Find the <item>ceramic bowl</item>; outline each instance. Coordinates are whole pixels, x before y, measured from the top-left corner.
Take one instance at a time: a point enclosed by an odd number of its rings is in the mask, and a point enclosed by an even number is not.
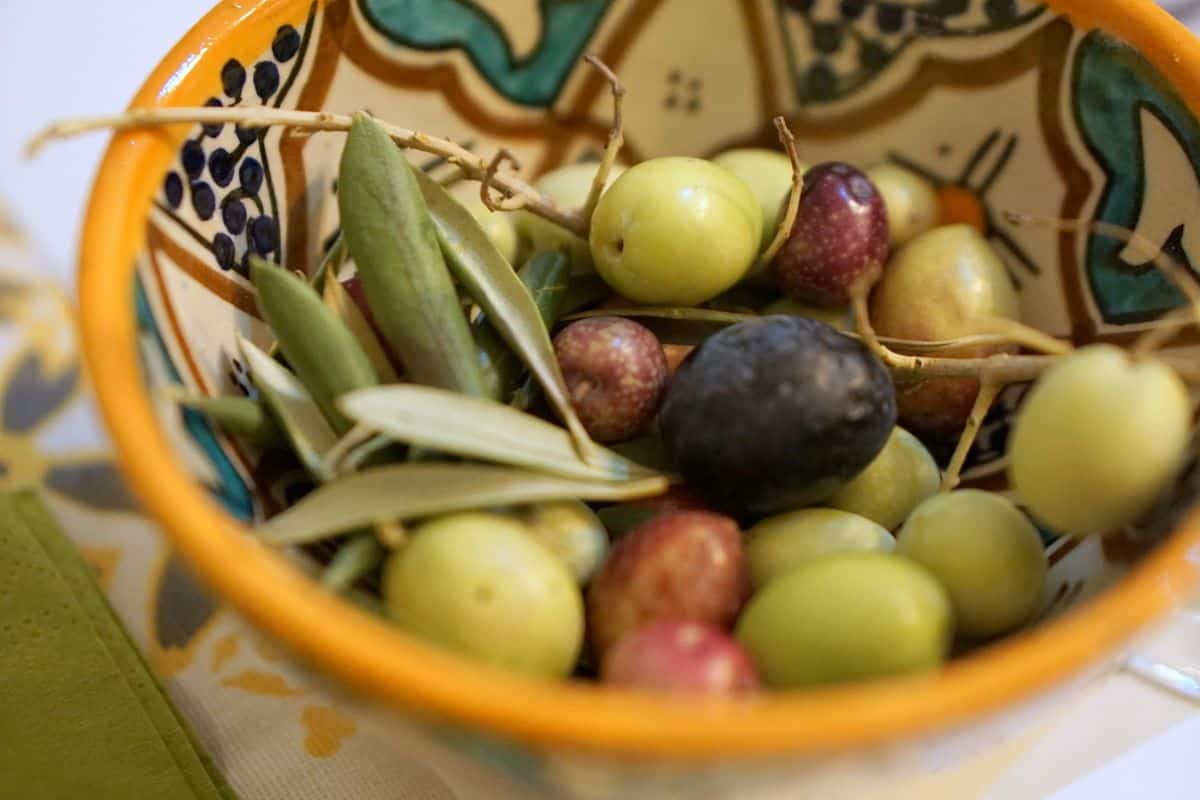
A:
[[[1026,322],[1079,342],[1126,342],[1181,299],[1138,252],[1110,239],[1007,226],[1000,211],[1103,220],[1136,230],[1187,263],[1200,256],[1200,44],[1149,0],[966,0],[914,3],[855,0],[582,0],[505,2],[349,0],[226,0],[202,20],[164,59],[133,102],[137,106],[251,103],[346,112],[365,107],[394,122],[455,138],[484,153],[505,145],[535,174],[598,153],[611,113],[605,82],[579,58],[594,51],[628,84],[626,157],[713,153],[742,143],[772,144],[771,115],[788,114],[806,160],[891,161],[917,169],[938,185],[944,217],[977,225],[998,249],[1019,285]],[[1003,720],[1110,655],[1123,642],[1178,603],[1200,573],[1200,524],[1194,519],[1147,555],[1120,538],[1056,541],[1042,625],[955,662],[936,675],[769,696],[748,703],[670,700],[576,684],[527,681],[437,651],[320,590],[293,562],[257,544],[247,526],[285,498],[288,471],[214,432],[202,419],[156,403],[147,383],[178,382],[206,394],[232,391],[243,378],[231,361],[235,332],[264,336],[244,266],[249,249],[299,270],[312,269],[335,225],[334,180],[341,136],[272,129],[262,136],[226,124],[117,134],[96,180],[83,239],[81,289],[84,346],[104,414],[132,486],[184,556],[218,593],[334,681],[386,715],[399,740],[426,743],[431,757],[470,758],[502,767],[523,789],[576,797],[748,797],[752,786],[779,783],[819,791],[893,781],[946,741],[994,742]],[[1003,490],[1002,445],[1025,386],[1006,391],[969,467],[972,480]]]

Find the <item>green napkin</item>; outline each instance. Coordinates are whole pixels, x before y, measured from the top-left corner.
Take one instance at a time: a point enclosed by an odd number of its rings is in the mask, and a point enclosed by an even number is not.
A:
[[[27,800],[129,800],[133,798],[230,800],[235,794],[200,747],[107,604],[90,573],[33,491],[0,495],[0,797]]]

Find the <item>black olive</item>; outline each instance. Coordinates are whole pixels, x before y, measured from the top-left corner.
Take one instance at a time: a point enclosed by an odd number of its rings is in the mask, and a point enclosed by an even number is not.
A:
[[[696,349],[675,375],[660,414],[661,431],[674,465],[687,483],[724,511],[745,518],[764,516],[820,502],[861,472],[882,449],[898,419],[894,386],[886,367],[859,342],[820,322],[800,317],[772,316],[734,325],[710,337]]]

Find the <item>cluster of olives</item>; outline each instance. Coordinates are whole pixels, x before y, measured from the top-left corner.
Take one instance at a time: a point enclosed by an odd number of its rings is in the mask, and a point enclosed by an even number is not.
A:
[[[980,390],[974,378],[932,378],[898,382],[864,344],[838,331],[853,327],[850,300],[869,294],[870,321],[881,336],[933,342],[971,335],[979,317],[1019,318],[1019,300],[1003,264],[977,230],[965,225],[940,226],[936,191],[918,175],[888,164],[864,172],[841,162],[809,168],[791,234],[771,263],[755,268],[781,220],[792,183],[791,162],[779,152],[737,149],[711,160],[661,157],[615,173],[595,210],[587,242],[525,211],[512,218],[480,211],[498,245],[514,254],[522,242],[569,251],[576,271],[595,270],[615,295],[601,307],[699,306],[740,285],[767,291],[758,318],[725,328],[694,347],[663,344],[651,329],[617,313],[569,322],[553,342],[575,408],[591,436],[603,443],[655,442],[684,486],[662,498],[594,512],[582,503],[502,517],[470,515],[431,522],[389,568],[386,597],[402,623],[484,660],[542,674],[568,675],[583,654],[606,682],[650,688],[715,692],[820,684],[929,670],[946,660],[954,645],[986,641],[1027,626],[1039,611],[1048,566],[1041,536],[1027,515],[1005,496],[976,490],[941,491],[940,469],[923,442],[959,436]],[[1055,365],[1035,387],[1012,439],[1012,481],[1032,514],[1068,533],[1093,533],[1131,522],[1154,501],[1181,462],[1191,420],[1186,391],[1175,373],[1153,359],[1133,364],[1122,350],[1103,347],[1080,350]],[[593,165],[574,165],[545,176],[537,187],[564,207],[581,205],[596,171]],[[447,605],[425,592],[429,574],[478,587]],[[1134,469],[1112,449],[1136,443],[1146,459]],[[955,358],[977,358],[1016,349],[994,346],[955,351]],[[504,562],[503,582],[480,561]]]

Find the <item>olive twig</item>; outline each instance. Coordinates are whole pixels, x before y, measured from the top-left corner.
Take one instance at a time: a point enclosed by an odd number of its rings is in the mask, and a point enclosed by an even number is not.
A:
[[[623,101],[626,89],[614,72],[595,55],[589,54],[583,59],[602,74],[609,83],[613,102],[613,113],[612,122],[601,160],[595,174],[584,205],[577,213],[583,227],[590,227],[590,221],[606,185],[613,166],[624,143],[623,118]]]
[[[495,154],[488,164],[480,183],[480,197],[483,204],[489,211],[516,211],[524,207],[529,199],[523,195],[518,195],[502,198],[498,201],[492,196],[491,189],[499,168],[503,162],[508,161],[514,171],[520,170],[521,164],[514,154],[506,147],[501,147]]]
[[[348,463],[349,458],[353,452],[377,435],[377,431],[372,427],[362,423],[358,423],[327,450],[323,459],[323,465],[326,472],[331,475],[341,475],[354,470],[355,465]]]
[[[1058,356],[1037,356],[998,354],[982,358],[944,358],[901,355],[882,345],[870,322],[865,291],[855,292],[852,302],[856,329],[864,344],[894,373],[900,377],[912,380],[939,378],[972,378],[1004,384],[1026,382],[1034,379],[1056,362]]]
[[[792,171],[792,181],[785,212],[781,218],[773,239],[760,256],[753,271],[760,269],[771,263],[787,241],[790,235],[798,213],[803,184],[804,167],[801,161],[795,139],[783,116],[776,116],[773,121],[781,143],[790,159]]]
[[[1004,388],[1004,384],[990,380],[981,382],[974,404],[961,434],[950,462],[943,476],[941,492],[949,492],[956,488],[960,482],[960,476],[967,457],[974,444],[984,420],[1000,391]]]
[[[134,109],[118,114],[86,118],[67,119],[51,125],[31,139],[26,149],[29,156],[35,155],[48,141],[68,138],[96,130],[111,129],[115,131],[158,127],[176,124],[233,123],[248,129],[277,126],[310,131],[348,132],[353,124],[352,116],[335,113],[277,109],[260,106],[234,107],[159,107]],[[452,141],[387,123],[381,122],[382,127],[398,145],[442,157],[460,169],[468,179],[483,180],[489,162]],[[496,172],[491,183],[507,197],[525,197],[525,209],[584,238],[588,235],[588,220],[560,208],[550,199],[516,176],[506,172]]]
[[[1183,330],[1197,323],[1198,310],[1194,307],[1189,305],[1171,311],[1163,316],[1156,325],[1142,333],[1136,341],[1131,349],[1134,358],[1146,358],[1166,345]]]
[[[1017,344],[1034,351],[1054,355],[1067,355],[1075,349],[1071,343],[1051,336],[1035,328],[1023,324],[1015,320],[989,315],[985,315],[974,321],[974,328],[981,334],[994,334],[1011,343]]]

